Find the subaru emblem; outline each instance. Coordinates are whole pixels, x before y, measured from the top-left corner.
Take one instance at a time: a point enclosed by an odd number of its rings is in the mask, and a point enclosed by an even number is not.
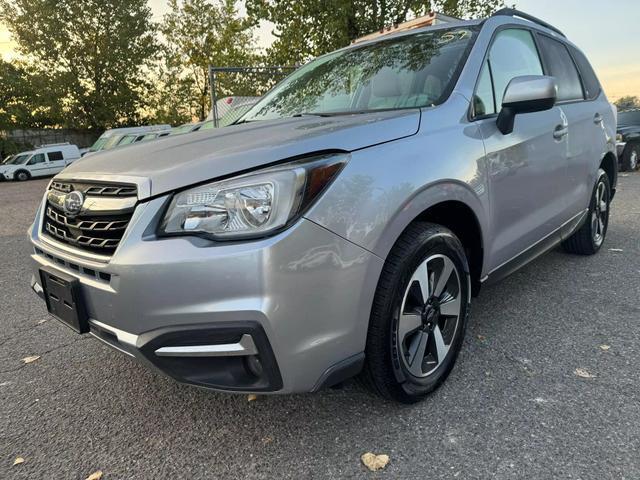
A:
[[[66,214],[73,216],[79,214],[82,208],[84,201],[84,197],[81,191],[75,190],[65,195],[63,203],[63,207]]]

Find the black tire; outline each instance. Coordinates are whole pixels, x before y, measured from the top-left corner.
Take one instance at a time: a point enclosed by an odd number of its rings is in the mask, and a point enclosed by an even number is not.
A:
[[[373,391],[385,398],[408,404],[420,401],[440,386],[451,372],[463,342],[469,312],[470,294],[470,280],[468,263],[462,244],[451,231],[439,225],[425,222],[416,222],[408,227],[393,247],[385,263],[377,288],[372,309],[365,352],[366,358],[362,379]],[[459,314],[442,362],[438,351],[435,369],[425,377],[418,378],[411,374],[406,364],[408,352],[399,352],[404,348],[397,343],[401,304],[405,305],[409,290],[415,286],[413,277],[420,265],[429,265],[429,259],[447,257],[453,264],[458,282]],[[428,335],[424,311],[416,316],[424,324],[410,334]],[[420,360],[420,372],[428,362],[428,356]],[[436,290],[439,278],[428,281]],[[439,323],[440,307],[438,307],[438,315],[434,323]],[[438,327],[439,339],[443,338]]]
[[[593,191],[586,220],[579,230],[578,230],[562,244],[565,251],[572,254],[587,255],[592,255],[598,252],[602,246],[604,242],[608,228],[611,196],[609,179],[606,173],[603,169],[599,169],[597,181]],[[596,206],[599,188],[603,188],[606,207],[606,212]],[[602,215],[602,226],[599,227],[594,221],[594,216],[599,210]],[[596,235],[600,229],[601,239]]]
[[[14,173],[14,179],[18,181],[24,181],[29,180],[31,176],[29,172],[25,170],[20,170]]]
[[[624,150],[622,156],[622,163],[621,161],[623,171],[634,171],[638,169],[640,156],[640,144],[636,143],[628,144]]]

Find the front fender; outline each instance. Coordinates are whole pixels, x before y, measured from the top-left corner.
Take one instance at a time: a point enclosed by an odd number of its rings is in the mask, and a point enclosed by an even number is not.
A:
[[[483,235],[482,244],[488,246],[487,230],[489,205],[483,144],[480,142],[460,141],[456,144],[439,142],[432,144],[431,139],[419,135],[411,138],[385,144],[352,153],[351,161],[319,201],[305,216],[313,221],[384,259],[407,226],[429,208],[446,201],[456,201],[464,204],[474,212]],[[427,141],[434,148],[424,148]]]

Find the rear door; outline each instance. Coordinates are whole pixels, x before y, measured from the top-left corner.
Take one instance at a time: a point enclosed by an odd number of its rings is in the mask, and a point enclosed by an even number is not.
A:
[[[555,78],[558,86],[558,105],[568,120],[567,153],[567,161],[568,191],[567,200],[570,211],[575,215],[589,207],[588,206],[596,179],[597,168],[607,148],[607,136],[603,122],[606,115],[611,115],[611,109],[601,90],[594,73],[584,70],[589,65],[584,57],[583,75],[576,62],[577,55],[584,56],[574,48],[545,34],[538,33],[538,39],[549,74]]]
[[[516,115],[513,133],[507,135],[501,134],[496,125],[496,119],[506,87],[513,78],[526,75],[544,75],[544,68],[536,47],[533,34],[529,29],[509,26],[495,34],[477,84],[473,103],[476,117],[485,142],[491,203],[491,223],[493,243],[490,248],[489,269],[494,270],[518,256],[540,241],[560,235],[559,228],[567,220],[566,189],[567,185],[566,162],[566,136],[557,134],[564,132],[566,121],[560,109],[556,107],[546,111]]]
[[[66,165],[65,159],[62,151],[47,151],[48,163],[48,175],[54,175],[58,173],[64,169]]]

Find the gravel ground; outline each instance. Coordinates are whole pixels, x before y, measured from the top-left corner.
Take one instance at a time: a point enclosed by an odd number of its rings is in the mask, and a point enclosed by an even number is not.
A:
[[[104,471],[103,479],[326,478],[501,478],[640,479],[640,306],[640,174],[623,175],[614,205],[608,238],[602,251],[594,257],[575,257],[554,250],[497,285],[485,289],[475,302],[465,345],[457,365],[446,384],[423,403],[408,408],[379,400],[351,381],[342,388],[309,395],[260,397],[249,403],[246,396],[213,393],[181,385],[152,372],[92,338],[77,335],[47,316],[43,303],[29,290],[28,244],[24,235],[47,181],[0,184],[0,247],[3,259],[0,278],[0,479],[83,479],[96,470]],[[384,471],[372,473],[363,468],[359,457],[366,451],[389,454],[391,461]],[[574,370],[585,369],[594,378],[580,378]],[[21,358],[39,355],[38,361],[23,365]],[[24,457],[24,463],[14,466],[15,457]]]

